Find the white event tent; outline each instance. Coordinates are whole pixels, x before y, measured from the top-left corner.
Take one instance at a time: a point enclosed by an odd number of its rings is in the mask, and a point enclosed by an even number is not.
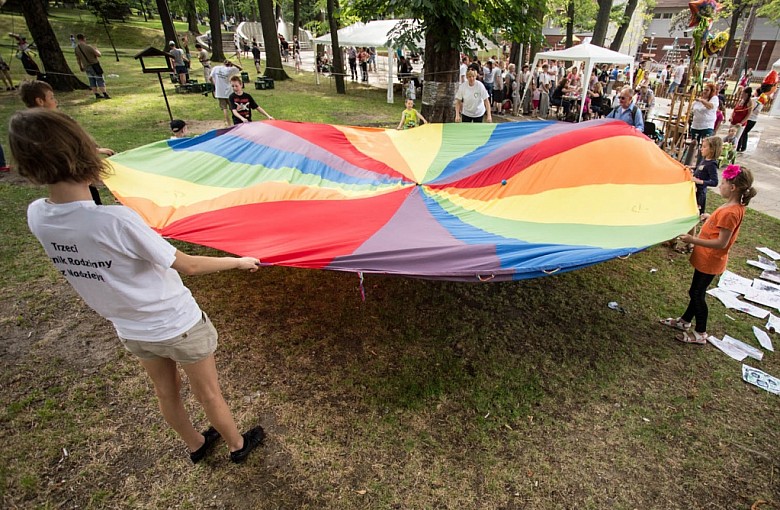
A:
[[[584,104],[586,93],[587,95],[587,83],[590,77],[594,65],[599,64],[628,64],[630,67],[630,76],[633,77],[634,58],[630,56],[589,43],[585,43],[562,50],[542,52],[536,54],[534,58],[532,69],[536,69],[537,63],[541,60],[545,59],[550,60],[584,62],[585,68],[582,80],[583,80],[582,94],[580,105]],[[582,117],[582,109],[580,106],[579,121]],[[530,85],[530,81],[526,86],[526,94]]]
[[[389,35],[399,24],[412,22],[414,20],[398,19],[377,20],[364,23],[360,22],[343,28],[337,31],[339,45],[343,47],[351,46],[384,48],[388,48],[388,84],[387,99],[388,103],[393,103],[393,78],[396,68],[394,51],[389,40]],[[332,44],[330,33],[312,39],[312,44],[323,44],[328,45]],[[415,42],[419,48],[424,48],[424,41],[420,40]]]

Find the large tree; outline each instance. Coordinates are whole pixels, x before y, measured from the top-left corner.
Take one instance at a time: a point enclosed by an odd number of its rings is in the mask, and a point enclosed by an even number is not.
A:
[[[574,29],[574,25],[575,7],[574,0],[568,0],[567,5],[566,37],[565,46],[567,48],[573,47]]]
[[[338,40],[338,21],[336,13],[338,6],[337,0],[327,0],[327,12],[330,30],[333,53],[333,73],[335,74],[337,94],[346,94],[345,79],[345,71],[343,63],[342,52]]]
[[[222,45],[221,18],[219,4],[219,0],[208,0],[208,9],[210,30],[211,42],[211,60],[215,62],[223,62],[225,58]]]
[[[277,32],[277,26],[273,0],[257,0],[263,36],[264,47],[266,55],[266,68],[263,76],[274,79],[276,81],[286,80],[290,78],[282,66],[281,52]]]
[[[300,11],[300,0],[293,0],[293,37],[299,37],[299,26],[301,22]]]
[[[612,5],[612,0],[597,0],[598,6],[598,11],[596,17],[596,23],[593,32],[591,43],[600,46],[604,45],[610,21],[610,16]]]
[[[738,49],[734,64],[733,73],[733,77],[738,78],[743,70],[744,68],[746,70],[748,66],[747,59],[748,49],[751,41],[758,9],[762,6],[762,0],[756,0],[751,6],[747,21],[743,32],[743,36]]]
[[[618,25],[618,28],[615,36],[609,48],[614,51],[619,51],[629,27],[635,10],[638,4],[638,0],[629,0],[626,4],[624,14]]]
[[[185,7],[185,11],[188,23],[188,32],[195,34],[200,34],[198,23],[197,11],[196,4],[196,0],[186,0]]]
[[[720,72],[723,72],[734,67],[734,59],[729,56],[733,50],[736,43],[736,33],[739,27],[740,22],[749,6],[749,0],[734,0],[731,4],[726,6],[725,9],[728,9],[728,13],[721,12],[721,14],[730,15],[729,30],[729,39],[721,54],[722,55],[720,68]]]
[[[178,43],[178,39],[176,33],[172,20],[167,0],[156,0],[159,15],[166,41],[174,41]]]
[[[417,21],[404,24],[393,34],[394,44],[401,46],[414,46],[419,39],[425,40],[424,63],[424,86],[422,102],[422,114],[432,122],[446,122],[454,119],[454,96],[458,86],[459,53],[472,41],[479,40],[481,35],[492,35],[496,29],[509,41],[523,41],[541,33],[541,26],[535,17],[529,14],[538,6],[545,10],[545,2],[541,0],[493,0],[482,2],[468,2],[444,0],[354,0],[353,9],[366,21],[380,14],[394,13]]]
[[[46,75],[46,81],[57,91],[68,92],[77,89],[88,89],[89,87],[75,76],[67,62],[54,32],[48,20],[47,12],[48,2],[44,0],[26,0],[21,4],[24,17],[32,39],[36,44]]]

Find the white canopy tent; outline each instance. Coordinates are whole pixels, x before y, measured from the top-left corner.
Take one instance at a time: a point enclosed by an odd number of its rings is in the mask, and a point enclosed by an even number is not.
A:
[[[628,64],[630,67],[630,77],[633,77],[634,58],[630,56],[595,45],[588,43],[584,43],[563,50],[542,52],[535,55],[532,69],[536,69],[537,64],[541,59],[581,62],[585,62],[585,68],[583,76],[583,83],[581,100],[580,105],[584,105],[585,98],[587,93],[587,82],[590,78],[590,75],[595,64]],[[580,107],[579,120],[582,118],[582,107]],[[530,83],[526,84],[525,94],[527,93]]]
[[[395,65],[395,55],[389,40],[389,35],[399,24],[412,22],[414,20],[396,19],[389,20],[377,20],[366,23],[359,22],[341,29],[337,31],[339,45],[343,47],[351,46],[384,48],[388,48],[388,79],[387,102],[393,103],[393,80]],[[329,33],[313,39],[311,43],[329,45],[333,44]],[[424,41],[420,40],[415,42],[419,48],[424,47]]]

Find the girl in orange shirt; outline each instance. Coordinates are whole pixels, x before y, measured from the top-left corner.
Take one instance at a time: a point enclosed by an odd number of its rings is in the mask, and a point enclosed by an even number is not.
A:
[[[684,331],[675,338],[683,343],[706,344],[708,335],[706,331],[708,315],[708,309],[705,299],[707,289],[715,276],[725,271],[728,259],[728,253],[737,238],[747,204],[757,193],[753,186],[753,177],[751,171],[737,165],[729,165],[723,172],[722,180],[719,186],[720,193],[727,201],[711,214],[702,214],[701,218],[704,223],[698,236],[687,234],[680,236],[681,242],[693,244],[694,248],[690,258],[691,263],[694,267],[694,273],[689,291],[690,301],[685,313],[677,319],[669,318],[662,320],[661,324]],[[694,330],[690,332],[691,322],[695,317],[696,323]]]

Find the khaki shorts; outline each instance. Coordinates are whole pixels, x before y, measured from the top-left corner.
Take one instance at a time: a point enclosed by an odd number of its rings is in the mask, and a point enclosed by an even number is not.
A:
[[[218,98],[219,102],[219,105],[222,110],[229,110],[230,108],[229,100],[226,98]]]
[[[208,317],[204,312],[200,321],[186,332],[173,338],[162,341],[153,342],[119,338],[123,345],[129,352],[142,359],[149,359],[166,358],[184,364],[196,363],[214,353],[217,347],[218,333]]]

